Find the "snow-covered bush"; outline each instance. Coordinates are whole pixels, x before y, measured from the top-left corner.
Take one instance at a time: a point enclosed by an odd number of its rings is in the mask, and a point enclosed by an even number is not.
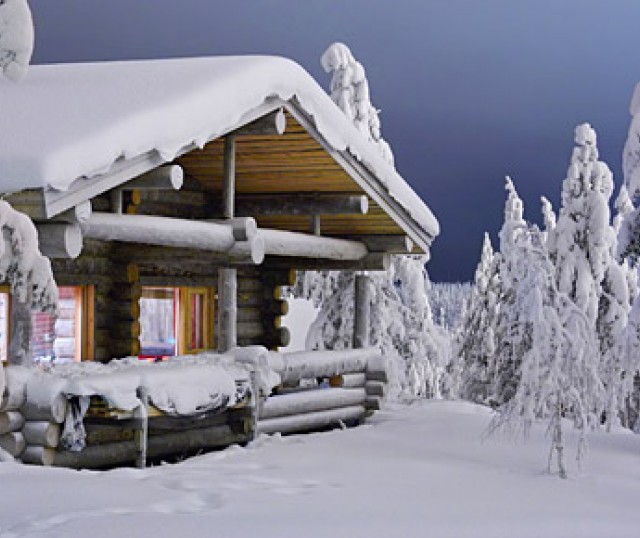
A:
[[[393,154],[389,145],[382,137],[379,111],[371,104],[369,86],[364,67],[356,60],[348,47],[341,43],[334,43],[328,47],[321,57],[321,65],[327,73],[333,72],[330,89],[330,94],[333,100],[344,113],[369,140],[376,145],[382,157],[393,166],[394,162]]]
[[[34,30],[31,12],[26,0],[0,0],[0,68],[7,77],[15,81],[22,79],[27,72],[34,46]]]

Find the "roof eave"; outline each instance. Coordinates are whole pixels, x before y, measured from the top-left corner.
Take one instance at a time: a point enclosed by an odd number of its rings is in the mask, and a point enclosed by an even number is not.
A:
[[[417,222],[398,201],[393,198],[375,175],[354,156],[347,150],[337,150],[329,144],[318,130],[313,120],[294,98],[283,105],[305,129],[363,190],[387,213],[392,220],[405,231],[418,247],[422,249],[424,253],[428,253],[434,237]]]

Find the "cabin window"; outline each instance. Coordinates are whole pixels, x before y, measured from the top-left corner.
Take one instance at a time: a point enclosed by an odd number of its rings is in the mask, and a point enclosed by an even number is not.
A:
[[[61,363],[92,359],[93,355],[92,331],[93,319],[93,286],[59,286],[58,317],[42,312],[32,312],[32,332],[30,345],[33,357],[36,362],[52,362]]]
[[[5,362],[8,358],[9,332],[9,314],[10,296],[8,287],[0,287],[0,360]]]
[[[140,320],[141,332],[140,337],[141,355],[151,357],[172,356],[176,354],[176,342],[178,288],[146,287],[142,291],[142,296],[140,300]]]
[[[140,301],[141,349],[141,357],[145,358],[162,357],[200,352],[211,348],[213,343],[213,290],[205,287],[144,287]]]

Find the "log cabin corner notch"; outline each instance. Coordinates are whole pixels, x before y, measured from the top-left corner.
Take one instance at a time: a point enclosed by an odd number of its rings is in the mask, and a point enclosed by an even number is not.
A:
[[[428,208],[394,170],[378,156],[369,143],[306,72],[287,59],[263,57],[233,57],[32,67],[32,85],[13,88],[1,82],[0,91],[10,113],[0,130],[8,145],[0,149],[0,189],[14,207],[28,214],[38,226],[42,251],[50,257],[58,284],[91,288],[94,309],[89,347],[81,357],[101,360],[153,351],[152,329],[141,322],[141,309],[164,309],[165,331],[158,339],[175,353],[257,344],[273,348],[286,344],[289,334],[278,322],[286,307],[274,291],[290,282],[292,269],[383,269],[390,253],[426,253],[439,228]],[[145,102],[129,98],[136,90],[145,95]],[[75,113],[71,118],[63,112],[73,105]],[[17,114],[21,109],[40,113]]]

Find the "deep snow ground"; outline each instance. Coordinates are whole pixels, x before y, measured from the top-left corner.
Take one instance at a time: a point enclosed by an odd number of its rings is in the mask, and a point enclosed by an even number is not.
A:
[[[383,537],[547,537],[636,537],[640,535],[640,436],[624,433],[590,435],[590,452],[581,472],[574,463],[575,436],[570,436],[568,455],[570,479],[564,481],[546,473],[547,441],[542,427],[536,428],[527,444],[502,437],[481,440],[491,415],[486,409],[462,402],[418,401],[410,405],[395,405],[360,428],[302,436],[261,438],[248,448],[238,447],[147,470],[123,469],[106,472],[73,471],[0,464],[0,537],[175,537]]]

